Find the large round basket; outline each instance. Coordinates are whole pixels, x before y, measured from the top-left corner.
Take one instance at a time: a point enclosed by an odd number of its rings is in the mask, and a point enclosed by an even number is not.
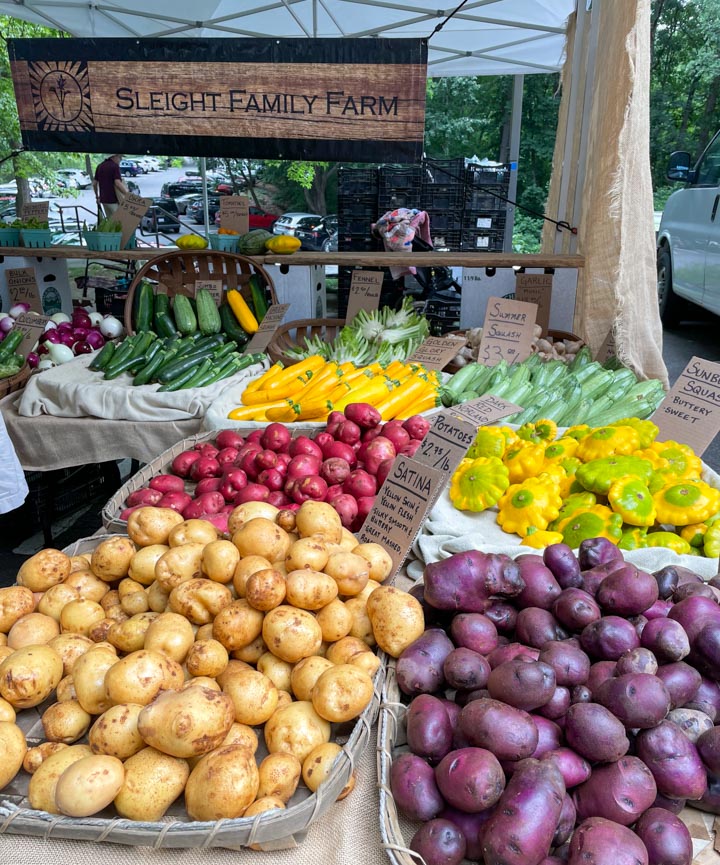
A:
[[[0,399],[11,393],[21,390],[26,385],[31,373],[31,369],[26,363],[17,374],[0,380]]]
[[[345,324],[345,319],[304,319],[289,322],[280,326],[276,331],[267,349],[267,353],[273,362],[280,361],[285,364],[292,364],[298,360],[287,352],[296,348],[305,346],[305,338],[319,336],[326,342],[330,342],[334,339]]]
[[[236,253],[211,250],[175,250],[164,255],[155,257],[144,264],[138,271],[129,287],[124,312],[124,323],[129,335],[134,333],[132,317],[135,291],[143,279],[153,284],[157,293],[157,286],[162,284],[166,293],[171,297],[177,294],[194,297],[196,280],[218,280],[222,281],[223,295],[230,289],[237,289],[247,301],[251,301],[249,282],[253,274],[258,274],[265,286],[266,296],[269,303],[277,303],[277,296],[273,282],[269,274],[262,265],[245,256]]]

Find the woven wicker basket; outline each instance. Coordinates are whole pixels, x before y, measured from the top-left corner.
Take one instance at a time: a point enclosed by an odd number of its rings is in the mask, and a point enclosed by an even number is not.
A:
[[[15,392],[24,388],[31,374],[31,369],[26,363],[17,374],[0,380],[0,399],[11,393]]]
[[[289,322],[280,326],[276,331],[267,349],[268,354],[273,362],[281,361],[286,364],[296,363],[297,359],[287,354],[288,349],[305,346],[305,337],[310,338],[319,335],[325,342],[330,342],[334,339],[345,324],[345,319],[304,319]]]
[[[101,516],[103,525],[108,532],[126,532],[128,522],[119,518],[126,506],[125,502],[131,493],[146,486],[153,477],[169,472],[171,463],[176,456],[186,450],[192,449],[198,442],[213,441],[221,431],[217,429],[196,434],[178,442],[163,452],[134,475],[111,497],[102,509]],[[309,435],[317,431],[319,424],[310,425],[292,424],[291,431],[294,437],[301,435]],[[236,426],[231,429],[241,435],[258,428],[256,424],[246,428]],[[185,480],[185,490],[192,495],[196,485],[194,481]]]
[[[371,728],[378,711],[384,679],[385,656],[381,654],[381,665],[375,678],[373,699],[363,713],[352,723],[333,726],[333,740],[342,746],[342,750],[329,777],[314,794],[301,784],[285,810],[270,811],[253,817],[204,822],[189,821],[180,798],[160,822],[143,822],[111,817],[70,818],[28,808],[26,796],[30,776],[22,772],[0,792],[0,833],[112,843],[160,848],[196,848],[219,847],[237,850],[253,845],[255,849],[267,851],[295,848],[303,841],[309,827],[331,807],[350,779],[359,758],[369,741]],[[28,748],[44,740],[41,716],[48,703],[18,713],[17,722],[26,736]],[[92,552],[101,541],[114,536],[103,535],[79,540],[63,551],[69,555]],[[262,745],[255,759],[263,757]]]
[[[155,257],[144,264],[138,271],[129,287],[124,312],[124,323],[129,335],[134,333],[132,317],[135,291],[142,280],[146,280],[156,286],[161,282],[169,296],[180,294],[190,297],[194,296],[195,281],[200,280],[221,280],[223,292],[236,288],[246,300],[251,301],[249,282],[251,276],[256,273],[261,277],[266,287],[269,303],[277,303],[277,295],[271,277],[262,265],[245,256],[234,253],[211,250],[175,250],[164,256]]]
[[[566,339],[572,341],[580,341],[580,337],[569,332],[559,330],[549,329],[547,335],[550,338],[556,341],[561,341]],[[462,368],[451,361],[445,366],[444,370],[452,374],[458,371]],[[453,331],[445,335],[447,336],[465,336],[465,331]]]

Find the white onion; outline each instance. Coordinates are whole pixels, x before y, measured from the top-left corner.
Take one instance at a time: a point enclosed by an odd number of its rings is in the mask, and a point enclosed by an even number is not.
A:
[[[93,327],[99,327],[102,323],[104,317],[101,313],[93,311],[88,312],[91,323]]]
[[[54,368],[56,364],[48,357],[46,356],[42,357],[38,364],[37,369],[39,371],[43,371],[49,369]]]
[[[57,324],[64,322],[71,322],[71,318],[66,314],[62,312],[58,312],[51,316],[51,320]]]
[[[71,348],[61,343],[56,344],[49,344],[48,353],[50,358],[54,364],[63,364],[73,359],[74,355]]]
[[[0,331],[5,334],[9,332],[13,328],[14,324],[14,319],[8,315],[0,320]]]
[[[30,311],[30,305],[25,302],[19,302],[10,307],[9,314],[12,318],[16,318],[22,314]]]
[[[57,329],[57,325],[51,318],[46,324],[44,330],[44,332],[46,332],[53,329]]]
[[[111,315],[106,315],[103,319],[100,325],[100,331],[106,338],[111,339],[119,338],[122,334],[124,329],[122,324],[118,319]]]

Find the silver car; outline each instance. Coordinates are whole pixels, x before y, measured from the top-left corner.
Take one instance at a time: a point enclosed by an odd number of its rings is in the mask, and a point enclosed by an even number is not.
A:
[[[294,236],[299,223],[303,220],[316,218],[318,221],[323,218],[318,214],[307,213],[303,212],[288,212],[279,217],[275,222],[272,230],[275,235],[285,235]]]

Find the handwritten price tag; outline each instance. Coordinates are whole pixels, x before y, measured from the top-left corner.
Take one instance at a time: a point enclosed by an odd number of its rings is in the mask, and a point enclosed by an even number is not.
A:
[[[47,323],[51,318],[43,315],[35,315],[28,313],[22,313],[15,321],[13,330],[20,330],[23,334],[23,339],[18,349],[18,353],[26,358],[29,353],[44,331]]]
[[[453,407],[450,411],[457,416],[472,423],[477,427],[491,424],[501,419],[522,411],[522,407],[492,395],[487,395],[476,400],[472,400]]]
[[[113,215],[113,219],[119,222],[122,228],[121,241],[121,248],[124,249],[152,202],[151,198],[145,198],[131,193],[123,198],[118,208]]]
[[[546,334],[549,326],[553,283],[553,274],[516,273],[516,286],[515,297],[519,301],[535,304],[537,308],[536,322],[541,326],[542,332]]]
[[[428,369],[441,370],[445,367],[465,344],[465,339],[456,337],[428,337],[408,359],[408,362],[421,364]]]
[[[358,536],[359,543],[381,543],[393,559],[392,579],[400,568],[415,538],[419,532],[427,512],[446,480],[446,475],[443,471],[424,464],[413,458],[401,456],[395,460],[383,485],[376,495],[374,503]]]
[[[203,289],[209,292],[215,302],[219,306],[223,300],[223,285],[222,280],[195,280],[195,295],[197,298],[197,293]]]
[[[690,445],[697,454],[701,455],[713,440],[720,429],[720,364],[697,357],[693,357],[685,368],[664,400],[652,416],[652,420],[660,429],[659,440],[676,440]]]
[[[351,322],[360,310],[372,312],[378,309],[384,275],[382,271],[355,270],[352,275],[346,317],[346,321]]]
[[[40,222],[47,222],[49,215],[49,202],[45,199],[44,201],[28,202],[24,203],[21,209],[21,219],[24,220],[36,219]]]
[[[616,356],[616,346],[614,332],[611,327],[606,337],[597,354],[596,360],[601,363],[603,363],[610,358]]]
[[[245,353],[249,353],[264,352],[278,327],[281,323],[291,304],[274,304],[269,307],[266,314],[260,323],[258,330],[247,345],[245,349]]]
[[[225,229],[238,232],[238,234],[246,234],[249,230],[249,199],[245,196],[220,196],[220,226]]]
[[[503,359],[509,364],[522,361],[530,355],[534,327],[536,320],[537,306],[533,304],[491,296],[488,300],[478,360],[487,366],[494,366]]]
[[[439,412],[432,416],[430,428],[415,455],[415,459],[447,474],[453,473],[474,441],[477,428],[474,423],[459,418],[453,415],[449,409]]]
[[[25,267],[23,268],[7,268],[6,273],[6,278],[9,296],[12,304],[23,302],[29,303],[31,309],[42,314],[41,300],[34,267]]]

